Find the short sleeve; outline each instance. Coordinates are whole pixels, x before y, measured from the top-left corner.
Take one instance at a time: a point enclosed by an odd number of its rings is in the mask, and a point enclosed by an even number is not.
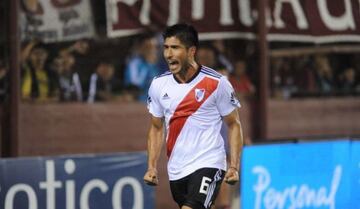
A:
[[[154,80],[153,80],[150,86],[148,93],[147,103],[147,107],[149,112],[150,113],[155,117],[162,117],[164,116],[163,109],[159,101],[158,95],[156,92],[160,91],[156,89],[156,84],[155,86]]]
[[[216,104],[219,112],[221,116],[225,116],[229,114],[236,108],[240,108],[241,106],[240,102],[239,101],[236,97],[234,90],[232,86],[226,77],[221,77],[218,88],[216,96]]]

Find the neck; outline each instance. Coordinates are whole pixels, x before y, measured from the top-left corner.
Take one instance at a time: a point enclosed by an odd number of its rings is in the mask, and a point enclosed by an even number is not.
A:
[[[175,75],[178,80],[182,83],[185,83],[191,79],[199,69],[199,65],[195,62],[191,63],[189,63],[189,65],[185,68],[186,69],[179,72],[179,73]]]

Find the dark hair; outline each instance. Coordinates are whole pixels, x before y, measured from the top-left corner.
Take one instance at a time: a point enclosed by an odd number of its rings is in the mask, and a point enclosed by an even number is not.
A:
[[[199,42],[198,37],[198,33],[194,27],[188,24],[182,23],[181,24],[177,24],[166,28],[163,34],[164,41],[167,38],[171,37],[175,37],[177,38],[188,48],[193,46],[198,47]]]

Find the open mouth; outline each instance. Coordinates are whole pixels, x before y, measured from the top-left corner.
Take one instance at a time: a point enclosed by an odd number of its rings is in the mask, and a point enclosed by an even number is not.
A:
[[[170,68],[174,68],[178,66],[179,64],[179,62],[177,61],[168,61],[168,64]]]
[[[176,61],[168,61],[168,64],[171,65],[176,65],[180,62]]]

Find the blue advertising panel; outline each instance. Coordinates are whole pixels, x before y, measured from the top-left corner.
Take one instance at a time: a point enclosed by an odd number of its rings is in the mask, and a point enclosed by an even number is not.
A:
[[[352,192],[355,192],[354,183],[352,179],[350,163],[351,161],[351,141],[318,142],[293,144],[282,144],[251,146],[244,149],[242,165],[242,178],[241,189],[242,209],[337,209],[354,209],[359,208],[359,202],[356,204],[353,200]],[[359,186],[356,191],[360,192]]]
[[[357,206],[353,208],[355,208],[359,209],[360,207],[360,141],[354,141],[352,142],[351,153],[351,174],[352,184],[351,196],[352,204]]]
[[[9,209],[119,209],[154,209],[154,189],[143,184],[143,175],[146,169],[146,163],[147,159],[145,153],[124,153],[122,154],[96,155],[69,156],[42,158],[25,158],[0,160],[0,208]]]

